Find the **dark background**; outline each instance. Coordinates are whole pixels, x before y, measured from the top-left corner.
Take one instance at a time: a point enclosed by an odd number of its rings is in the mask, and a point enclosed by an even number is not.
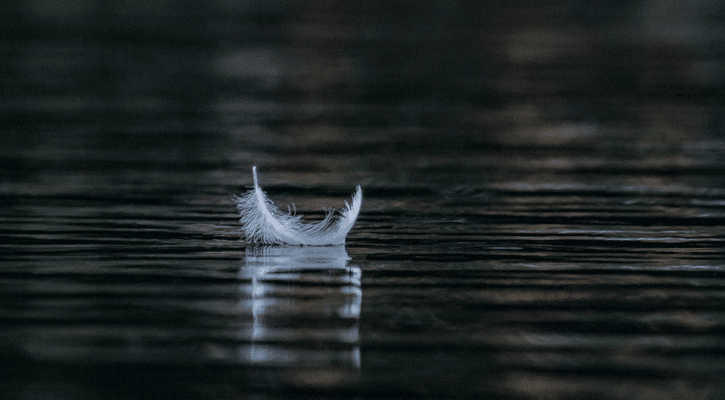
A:
[[[718,0],[553,1],[156,1],[2,1],[0,14],[0,391],[11,399],[259,398],[316,397],[343,398],[722,399],[725,394],[725,62],[725,6]],[[324,256],[362,275],[358,284],[305,275],[274,283],[260,298],[244,268],[256,263],[300,267],[296,255],[252,252],[241,235],[232,196],[248,189],[253,164],[258,167],[262,187],[281,208],[292,202],[307,219],[321,219],[323,207],[340,207],[360,183],[366,197],[357,226],[350,232],[344,253]],[[250,314],[264,304],[268,333],[258,337]],[[252,345],[280,351],[260,362],[243,355]],[[342,312],[352,292],[358,314]]]

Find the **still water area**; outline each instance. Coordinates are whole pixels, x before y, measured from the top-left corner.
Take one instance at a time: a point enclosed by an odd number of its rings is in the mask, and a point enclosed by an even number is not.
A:
[[[725,47],[722,43],[725,7],[714,1],[550,2],[396,1],[266,1],[162,2],[74,0],[59,8],[49,1],[4,2],[0,49],[0,397],[11,400],[144,399],[682,399],[725,399]],[[257,166],[260,185],[280,209],[291,207],[306,221],[322,220],[326,209],[343,207],[359,183],[364,193],[362,212],[343,246],[266,246],[245,241],[233,200],[252,186],[252,166]]]

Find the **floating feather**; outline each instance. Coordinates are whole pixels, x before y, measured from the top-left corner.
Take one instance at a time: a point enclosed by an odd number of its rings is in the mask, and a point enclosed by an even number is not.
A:
[[[261,189],[258,183],[256,165],[253,169],[254,188],[241,196],[235,197],[237,208],[240,214],[240,219],[248,242],[259,242],[266,244],[313,245],[319,246],[344,244],[346,236],[355,223],[362,205],[362,190],[358,184],[356,193],[353,195],[351,204],[345,203],[345,207],[340,210],[328,210],[325,217],[322,221],[306,224],[301,221],[302,216],[279,210]]]

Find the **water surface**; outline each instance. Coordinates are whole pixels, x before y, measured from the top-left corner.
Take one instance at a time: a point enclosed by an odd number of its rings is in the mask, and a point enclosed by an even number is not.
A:
[[[141,7],[131,0],[112,7],[91,0],[72,2],[61,10],[39,2],[5,5],[11,21],[2,28],[0,173],[0,389],[11,399],[139,399],[321,398],[720,399],[725,391],[725,139],[723,135],[723,48],[717,40],[723,10],[709,14],[668,1],[597,7],[560,2],[522,5],[464,2],[338,4],[324,1],[217,2],[203,10],[188,2]],[[309,221],[322,219],[325,207],[341,207],[359,183],[365,191],[362,212],[344,247],[258,247],[243,241],[233,199],[252,185],[251,166],[258,166],[260,184],[283,210],[291,203]]]

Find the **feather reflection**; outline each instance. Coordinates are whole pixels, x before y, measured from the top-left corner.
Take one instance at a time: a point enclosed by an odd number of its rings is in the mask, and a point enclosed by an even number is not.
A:
[[[262,246],[248,248],[239,276],[250,283],[241,286],[240,308],[253,316],[252,330],[243,336],[251,336],[251,344],[240,349],[239,355],[242,361],[250,364],[286,367],[300,367],[350,369],[360,369],[359,320],[362,296],[360,285],[361,272],[360,268],[348,265],[349,258],[344,246],[305,247],[291,246]]]

